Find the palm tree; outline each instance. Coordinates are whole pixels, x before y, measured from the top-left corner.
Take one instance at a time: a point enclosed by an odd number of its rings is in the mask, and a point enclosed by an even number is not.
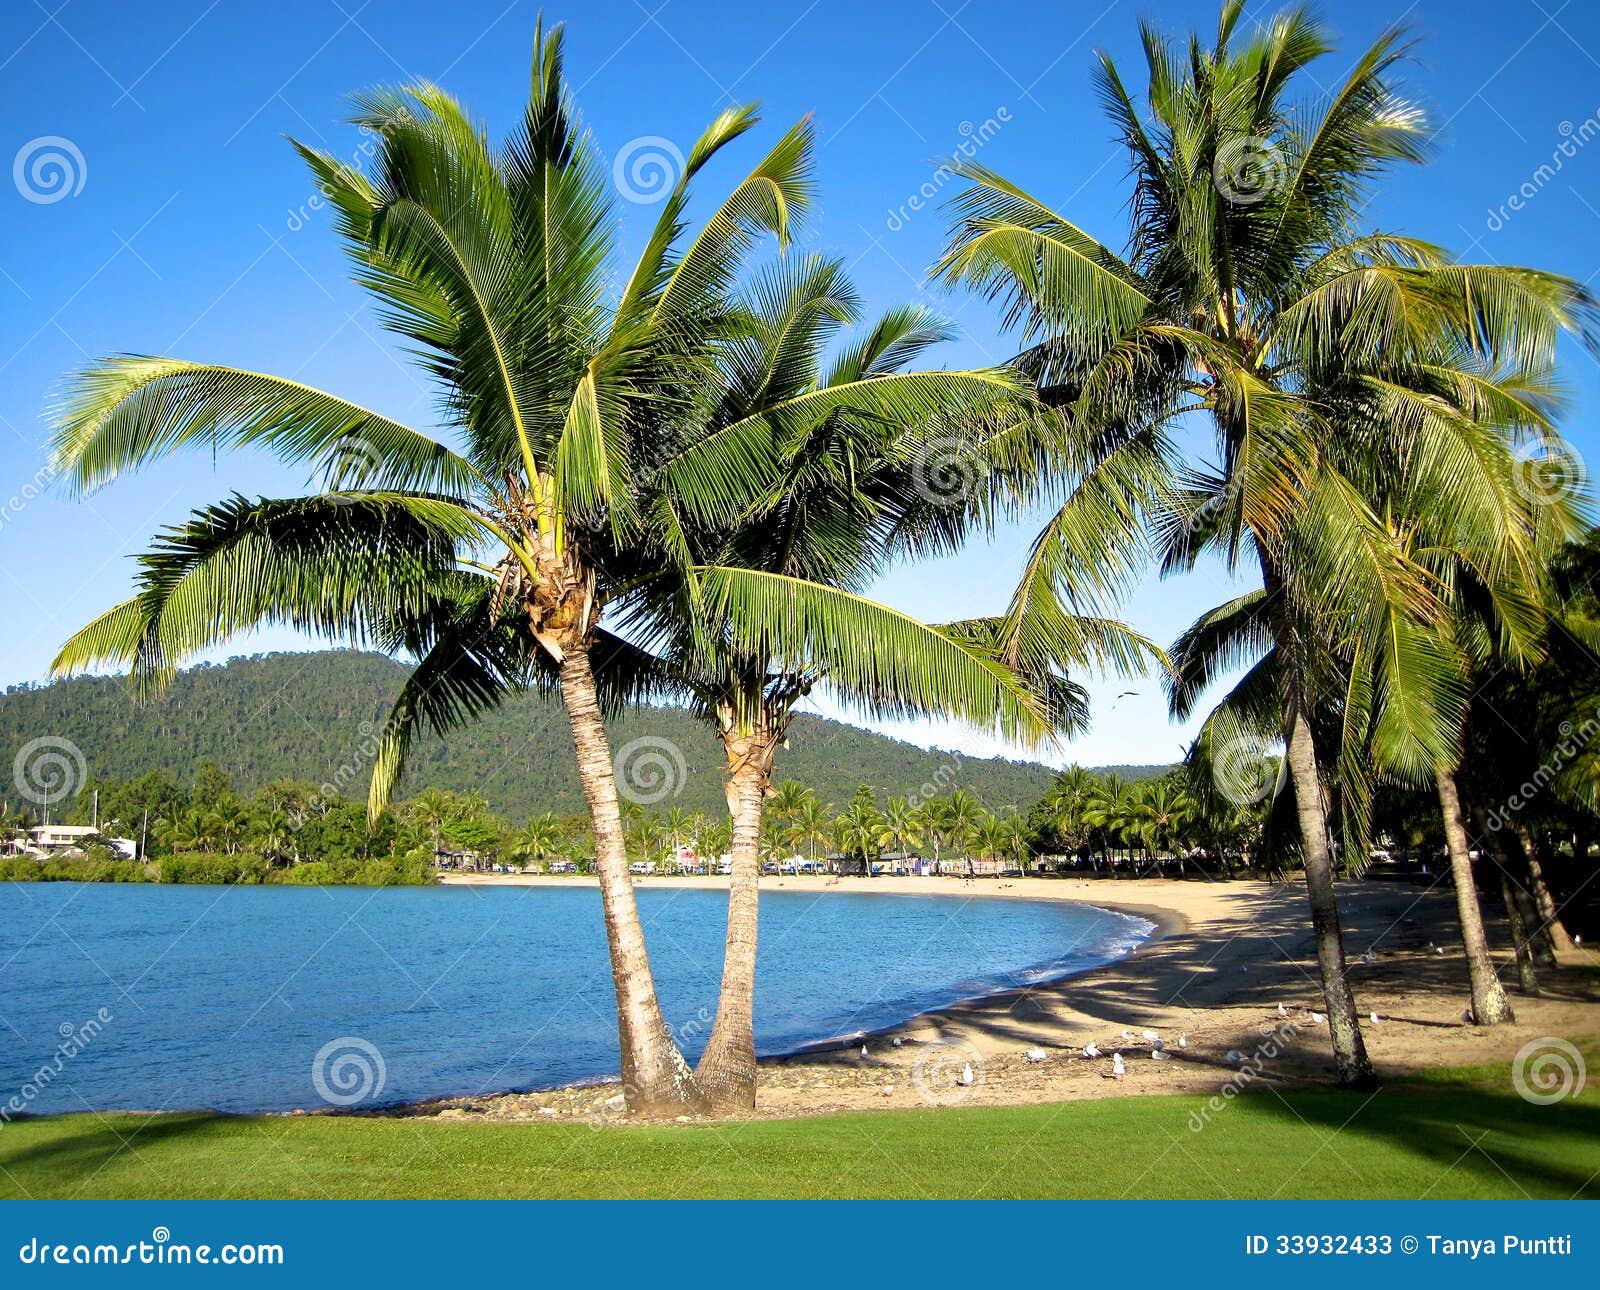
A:
[[[1438,576],[1452,614],[1449,637],[1464,679],[1488,674],[1492,664],[1525,673],[1542,659],[1559,603],[1552,569],[1566,543],[1582,531],[1575,497],[1569,488],[1539,493],[1512,489],[1505,502],[1514,516],[1511,524],[1490,525],[1479,516],[1442,508],[1429,516],[1432,525],[1411,535],[1421,548],[1418,558]],[[1513,1022],[1515,1018],[1490,956],[1467,836],[1460,781],[1465,775],[1463,754],[1458,743],[1447,760],[1434,767],[1434,785],[1440,805],[1470,983],[1473,1020],[1484,1026]],[[1515,896],[1505,883],[1507,915],[1515,934],[1523,920]],[[1532,967],[1522,936],[1516,937],[1526,982]],[[1462,736],[1468,723],[1468,704],[1463,700],[1460,718]]]
[[[677,862],[679,852],[685,840],[693,841],[695,828],[695,815],[683,807],[672,807],[668,811],[663,822],[664,831],[672,849],[672,859],[675,866]]]
[[[870,800],[858,796],[845,811],[833,820],[833,837],[842,854],[862,859],[865,873],[870,877],[872,863],[892,837],[887,821],[881,812]]]
[[[859,304],[839,262],[807,255],[758,276],[743,297],[743,330],[720,369],[707,453],[759,453],[773,464],[764,489],[752,503],[707,526],[685,525],[682,542],[697,558],[686,578],[646,583],[631,634],[694,699],[723,744],[727,795],[734,826],[726,956],[718,1019],[695,1073],[707,1098],[721,1107],[753,1105],[755,1070],[752,1016],[758,920],[759,839],[777,757],[798,704],[817,685],[828,685],[868,712],[884,716],[929,713],[994,724],[1036,740],[1051,729],[1045,704],[979,641],[926,626],[860,593],[894,557],[947,547],[963,532],[968,515],[926,486],[931,458],[950,444],[981,445],[999,436],[1026,406],[1015,374],[1005,370],[907,371],[913,359],[948,334],[942,322],[921,308],[893,309],[844,345],[830,366],[823,363],[828,342],[858,317]],[[745,613],[772,604],[760,643],[736,640],[716,626],[731,608]],[[680,483],[673,464],[664,473],[669,491]]]
[[[204,830],[215,846],[220,846],[226,854],[234,854],[239,848],[248,831],[249,822],[247,813],[237,800],[230,797],[215,804],[205,815]]]
[[[1181,872],[1185,832],[1195,815],[1196,805],[1184,789],[1166,778],[1144,784],[1134,809],[1136,831],[1147,850],[1158,856],[1165,851],[1169,851],[1179,858]]]
[[[1015,859],[1025,876],[1030,872],[1030,839],[1026,820],[1013,811],[1002,818],[1001,822],[1006,830],[1008,843],[1008,854]]]
[[[552,856],[559,854],[566,840],[566,832],[557,816],[551,811],[532,818],[512,836],[509,854],[520,861],[530,861],[543,868]]]
[[[426,789],[405,805],[405,813],[409,821],[429,834],[435,852],[440,849],[444,829],[454,817],[455,809],[448,796],[438,789]]]
[[[707,823],[699,835],[698,845],[708,862],[717,861],[727,853],[731,844],[732,834],[731,822],[725,820]]]
[[[1083,819],[1086,824],[1099,831],[1106,841],[1108,851],[1114,856],[1118,844],[1128,848],[1130,865],[1132,861],[1132,847],[1129,841],[1130,835],[1137,825],[1137,796],[1134,788],[1115,775],[1107,775],[1101,779],[1088,798],[1083,809]]]
[[[907,799],[898,797],[888,797],[884,804],[884,815],[892,834],[895,850],[903,855],[908,854],[911,848],[922,844],[919,810]]]
[[[813,790],[797,780],[786,780],[776,785],[767,803],[767,809],[780,823],[791,824],[806,804],[816,800]]]
[[[1375,502],[1374,474],[1402,471],[1406,501],[1482,511],[1483,410],[1526,424],[1516,373],[1549,360],[1555,332],[1591,307],[1578,284],[1527,269],[1457,264],[1436,246],[1359,225],[1375,180],[1395,162],[1422,160],[1429,127],[1422,111],[1398,95],[1392,77],[1408,49],[1399,30],[1380,36],[1330,94],[1304,105],[1288,97],[1333,46],[1310,12],[1295,8],[1235,40],[1241,4],[1229,0],[1210,48],[1143,29],[1150,92],[1141,111],[1114,63],[1102,54],[1097,88],[1133,163],[1133,223],[1124,257],[999,176],[966,161],[961,227],[938,272],[1003,300],[1030,347],[1021,360],[1048,400],[1069,410],[1074,490],[1042,534],[1015,601],[1014,622],[1124,586],[1145,561],[1145,520],[1154,520],[1167,571],[1187,570],[1204,550],[1257,563],[1264,585],[1206,618],[1185,639],[1196,647],[1172,693],[1175,712],[1186,712],[1226,660],[1273,650],[1232,692],[1239,706],[1276,714],[1294,796],[1318,956],[1340,1082],[1354,1086],[1374,1083],[1345,970],[1315,718],[1352,691],[1331,659],[1338,655],[1358,697],[1380,695],[1384,764],[1415,778],[1449,755],[1451,706],[1416,625],[1443,617],[1429,577],[1401,548]],[[1168,429],[1190,413],[1210,421],[1218,451],[1215,469],[1185,466]]]
[[[525,119],[503,150],[491,150],[485,130],[440,88],[426,83],[361,95],[353,120],[376,140],[370,173],[296,144],[330,203],[362,283],[441,387],[443,409],[462,451],[339,397],[257,372],[166,358],[119,358],[98,363],[74,381],[57,425],[54,463],[77,486],[91,489],[180,447],[255,446],[321,471],[329,489],[316,497],[225,501],[164,534],[146,562],[141,592],[76,635],[55,662],[62,673],[111,659],[159,679],[182,657],[267,620],[413,654],[420,660],[385,724],[369,797],[374,813],[384,806],[420,725],[446,733],[533,684],[560,687],[592,826],[616,996],[624,1091],[632,1108],[671,1113],[698,1105],[694,1082],[662,1019],[630,879],[602,706],[611,695],[595,671],[628,649],[600,626],[618,590],[663,553],[672,518],[651,500],[657,474],[672,461],[676,506],[689,521],[707,498],[727,507],[755,469],[734,453],[683,454],[708,432],[703,401],[731,327],[729,292],[750,249],[766,233],[784,241],[810,201],[811,132],[804,122],[787,132],[690,240],[685,217],[691,183],[711,159],[758,122],[751,107],[727,108],[694,145],[633,270],[616,277],[616,242],[607,172],[568,99],[559,29],[538,35]]]
[[[629,852],[642,861],[650,861],[661,847],[665,832],[661,819],[653,811],[639,810],[626,821],[624,831]]]
[[[812,794],[798,803],[788,825],[787,836],[791,846],[807,848],[809,861],[815,867],[817,843],[827,843],[830,836],[830,821],[827,807]]]
[[[1046,795],[1045,808],[1050,823],[1068,851],[1074,853],[1086,845],[1089,826],[1085,813],[1100,787],[1100,778],[1093,772],[1075,764],[1058,774]]]
[[[1010,822],[986,812],[974,829],[973,836],[983,858],[997,862],[1003,866],[1006,860],[1015,858],[1016,837]]]
[[[947,841],[960,857],[968,859],[967,869],[969,877],[973,871],[968,853],[987,814],[976,797],[966,790],[956,789],[941,799],[941,828]]]
[[[186,808],[155,822],[153,831],[158,841],[167,851],[176,853],[206,850],[210,845],[210,839],[199,812]]]

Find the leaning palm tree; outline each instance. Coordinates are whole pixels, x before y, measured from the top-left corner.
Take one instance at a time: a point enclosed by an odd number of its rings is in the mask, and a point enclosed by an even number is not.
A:
[[[767,233],[783,241],[810,200],[811,134],[804,123],[788,131],[690,238],[685,216],[692,180],[727,146],[757,123],[751,107],[728,108],[694,144],[633,269],[618,276],[611,192],[595,145],[568,102],[559,29],[537,37],[530,97],[521,126],[500,150],[449,94],[427,82],[359,96],[353,120],[376,139],[370,173],[296,144],[330,203],[361,282],[377,297],[385,324],[406,340],[438,383],[454,447],[342,398],[258,372],[168,358],[111,358],[77,377],[58,418],[54,461],[77,487],[94,488],[182,447],[254,446],[320,471],[327,488],[313,497],[225,501],[164,534],[146,563],[139,594],[74,636],[55,663],[62,673],[112,659],[157,680],[193,651],[264,622],[286,622],[333,638],[375,643],[419,658],[386,726],[371,778],[370,807],[382,809],[420,727],[447,732],[534,683],[558,688],[567,710],[591,822],[616,994],[624,1089],[632,1106],[665,1112],[695,1105],[693,1081],[662,1020],[628,872],[596,662],[627,650],[600,626],[619,581],[670,548],[666,517],[649,503],[653,475],[707,430],[701,396],[728,333],[730,289],[751,247]],[[699,455],[676,469],[682,508],[715,494],[726,505],[752,467],[747,457]]]
[[[1580,534],[1583,505],[1574,487],[1530,489],[1524,463],[1514,462],[1507,476],[1513,485],[1503,503],[1512,516],[1507,524],[1484,524],[1481,516],[1438,507],[1429,514],[1430,524],[1413,532],[1419,558],[1439,580],[1451,610],[1450,639],[1465,682],[1499,668],[1525,672],[1542,659],[1550,632],[1560,628],[1552,565],[1568,541]],[[1441,811],[1471,989],[1473,1020],[1486,1027],[1516,1020],[1490,956],[1465,825],[1462,781],[1471,777],[1461,749],[1453,745],[1449,759],[1434,767],[1433,782]],[[1532,971],[1521,937],[1521,911],[1506,882],[1507,908],[1525,977]],[[1546,388],[1536,401],[1531,383],[1524,397],[1532,411],[1555,407],[1555,390]],[[1468,702],[1463,700],[1461,721],[1465,735]]]
[[[952,507],[931,483],[943,453],[962,448],[992,455],[1003,472],[1006,437],[1030,409],[1015,374],[1007,370],[909,370],[911,362],[949,333],[943,322],[919,307],[891,310],[844,345],[830,365],[823,354],[842,328],[859,320],[859,303],[840,263],[814,254],[782,264],[755,279],[741,297],[741,332],[725,352],[712,418],[716,432],[663,471],[664,503],[675,505],[680,468],[700,454],[726,454],[731,444],[773,465],[761,494],[710,524],[684,522],[681,543],[692,558],[680,576],[642,580],[628,631],[717,733],[725,751],[725,788],[734,830],[726,953],[717,1020],[695,1073],[704,1096],[718,1109],[753,1105],[755,1082],[753,1016],[760,840],[777,757],[799,704],[815,687],[831,685],[862,711],[878,717],[931,714],[977,721],[1037,740],[1051,731],[1047,703],[969,633],[931,629],[861,594],[895,557],[949,548],[967,527],[969,510]],[[774,605],[773,588],[791,598],[757,643],[720,625],[755,590]],[[883,661],[871,686],[854,685],[835,660],[846,654]],[[779,810],[794,811],[804,795],[787,788]],[[699,474],[684,476],[692,494]],[[810,642],[826,637],[826,652]]]
[[[1196,626],[1224,648],[1272,643],[1273,667],[1248,672],[1235,697],[1276,714],[1295,802],[1317,951],[1339,1079],[1350,1086],[1373,1083],[1346,974],[1323,790],[1328,755],[1312,729],[1316,714],[1345,701],[1349,678],[1378,714],[1387,765],[1414,779],[1449,756],[1457,696],[1427,659],[1430,636],[1447,615],[1428,575],[1395,540],[1372,487],[1376,471],[1402,471],[1404,503],[1484,510],[1484,404],[1532,435],[1540,430],[1517,406],[1520,374],[1548,365],[1558,329],[1580,323],[1591,301],[1576,283],[1523,268],[1462,265],[1426,241],[1364,229],[1359,221],[1377,178],[1396,162],[1422,160],[1429,129],[1423,112],[1397,94],[1393,75],[1408,50],[1399,30],[1382,35],[1330,91],[1301,104],[1289,97],[1333,46],[1309,10],[1291,9],[1247,34],[1236,33],[1242,5],[1229,0],[1210,48],[1144,28],[1149,91],[1137,106],[1114,62],[1101,55],[1097,88],[1133,166],[1132,224],[1124,256],[1006,180],[968,161],[956,164],[971,182],[960,200],[962,222],[938,272],[1001,300],[1029,346],[1020,361],[1049,401],[1066,408],[1074,431],[1063,464],[1076,487],[1041,535],[1012,608],[1013,631],[1124,586],[1144,568],[1147,523],[1154,522],[1167,571],[1187,570],[1204,551],[1257,565],[1264,585]],[[1213,468],[1186,465],[1170,431],[1182,417],[1208,422],[1217,446]],[[1195,668],[1174,689],[1174,710],[1185,711],[1219,672]],[[1458,359],[1481,358],[1492,378]]]

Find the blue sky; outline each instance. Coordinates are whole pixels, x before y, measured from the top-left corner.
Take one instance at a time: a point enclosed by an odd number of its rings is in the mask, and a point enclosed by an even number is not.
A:
[[[12,162],[11,184],[0,182],[0,586],[10,625],[0,636],[0,685],[40,679],[63,636],[127,594],[134,555],[158,527],[231,490],[269,494],[300,489],[307,478],[255,457],[180,457],[82,501],[37,488],[51,394],[65,372],[109,351],[161,353],[269,370],[323,387],[424,427],[434,425],[434,395],[377,326],[345,264],[286,133],[357,159],[362,137],[340,122],[350,90],[421,77],[442,82],[501,133],[514,121],[525,92],[536,3],[464,0],[445,6],[402,0],[159,0],[8,0],[0,17],[0,161]],[[727,102],[763,100],[763,130],[701,186],[702,195],[729,181],[796,117],[816,114],[822,202],[812,244],[847,260],[869,310],[924,297],[955,319],[964,335],[939,356],[949,366],[1004,359],[1012,352],[987,305],[924,288],[947,221],[937,202],[914,210],[909,202],[965,138],[983,138],[982,159],[1111,242],[1121,244],[1125,165],[1094,102],[1088,74],[1096,46],[1136,73],[1140,16],[1174,30],[1215,29],[1214,4],[990,0],[829,0],[778,7],[716,0],[591,0],[546,11],[568,25],[568,70],[586,117],[608,157],[651,135],[685,147]],[[1439,127],[1435,161],[1394,177],[1371,212],[1374,224],[1435,239],[1474,259],[1535,264],[1593,282],[1600,264],[1600,136],[1600,82],[1600,8],[1581,0],[1421,0],[1407,8],[1363,2],[1323,6],[1344,47],[1318,74],[1329,85],[1361,47],[1399,15],[1422,40],[1407,86]],[[892,572],[877,594],[934,620],[992,611],[1002,604],[1030,537],[1025,525],[953,558]],[[1167,723],[1157,684],[1112,677],[1094,683],[1095,727],[1052,760],[1143,763],[1176,757],[1187,731]],[[1224,572],[1213,567],[1181,581],[1146,584],[1124,615],[1163,642],[1229,590]],[[1590,356],[1569,345],[1570,437],[1596,462],[1600,377]],[[978,752],[996,748],[984,736],[920,726],[900,733]],[[220,655],[304,645],[286,632],[243,640]],[[636,243],[656,208],[622,203],[625,234]],[[1573,142],[1558,172],[1535,177],[1565,139]]]

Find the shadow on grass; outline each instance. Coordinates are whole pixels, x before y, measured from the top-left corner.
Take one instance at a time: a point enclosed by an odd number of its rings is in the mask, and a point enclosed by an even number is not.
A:
[[[0,1133],[0,1192],[21,1184],[16,1176],[34,1169],[46,1170],[52,1178],[78,1179],[84,1185],[119,1155],[127,1154],[139,1159],[141,1151],[188,1145],[190,1140],[225,1136],[229,1127],[248,1123],[246,1119],[207,1112],[172,1112],[138,1117],[137,1124],[126,1113],[90,1114],[62,1118],[40,1117],[16,1121],[16,1126],[34,1125],[43,1128],[71,1124],[69,1133],[42,1131],[35,1142],[13,1149],[18,1133]]]
[[[1600,1199],[1600,1100],[1591,1095],[1542,1106],[1529,1103],[1515,1092],[1428,1082],[1392,1085],[1370,1095],[1306,1089],[1251,1095],[1252,1110],[1312,1129],[1323,1138],[1323,1148],[1338,1159],[1340,1142],[1350,1138],[1429,1160],[1441,1170],[1433,1187],[1449,1195],[1448,1176],[1463,1173],[1513,1198]],[[1501,1067],[1498,1077],[1509,1080],[1509,1071]],[[1361,1159],[1369,1158],[1366,1152],[1351,1152]]]

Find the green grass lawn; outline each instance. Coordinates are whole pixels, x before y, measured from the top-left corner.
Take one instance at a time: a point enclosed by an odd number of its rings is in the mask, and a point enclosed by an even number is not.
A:
[[[203,1115],[79,1115],[9,1124],[0,1131],[0,1197],[858,1197],[1443,1198],[1600,1197],[1600,1090],[1551,1106],[1532,1106],[1514,1095],[1501,1068],[1464,1072],[1366,1097],[1316,1089],[1238,1097],[1194,1132],[1190,1117],[1205,1110],[1204,1098],[1151,1096],[1010,1108],[956,1108],[733,1124],[593,1129],[581,1125],[339,1117],[237,1118]]]

